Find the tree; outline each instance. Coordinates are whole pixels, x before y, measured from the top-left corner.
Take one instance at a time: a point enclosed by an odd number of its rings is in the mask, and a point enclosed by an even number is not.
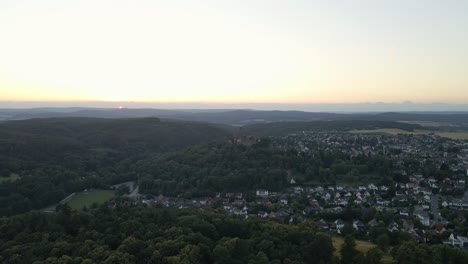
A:
[[[427,245],[418,245],[413,242],[405,242],[398,247],[395,251],[392,251],[395,261],[400,264],[422,263],[426,263],[431,257],[431,253],[427,250],[429,249]]]
[[[354,230],[354,229],[350,223],[345,223],[344,227],[341,229],[341,233],[343,236],[347,236],[353,234]]]
[[[138,256],[143,254],[144,252],[145,247],[146,249],[146,245],[144,241],[134,238],[136,237],[130,236],[125,239],[118,248],[117,250],[123,252],[128,253],[129,255]]]
[[[217,244],[213,251],[213,259],[217,262],[215,263],[224,264],[229,264],[230,262],[230,253],[228,249],[223,245]]]
[[[356,257],[359,253],[356,249],[356,244],[354,238],[349,235],[345,237],[344,242],[340,250],[341,258],[341,263],[344,264],[350,264],[354,263],[355,256]]]
[[[308,247],[306,256],[308,261],[321,262],[326,263],[330,263],[332,259],[334,250],[333,244],[331,238],[327,235],[323,233],[318,233],[316,238],[315,239]]]
[[[390,240],[389,236],[385,233],[384,233],[377,237],[376,241],[378,248],[384,252],[387,252],[388,247],[390,244]]]
[[[129,186],[126,185],[122,185],[118,187],[115,191],[115,195],[118,196],[122,196],[128,194],[129,194],[130,191]]]
[[[257,255],[249,260],[248,264],[269,264],[269,260],[266,254],[260,251]]]
[[[135,261],[134,257],[127,253],[117,251],[113,251],[109,257],[102,263],[105,264],[131,264],[135,263]]]
[[[366,260],[367,264],[380,264],[383,256],[383,252],[378,248],[376,248],[374,247],[367,252],[366,256]]]
[[[200,252],[200,248],[199,246],[191,245],[186,245],[181,251],[179,255],[180,259],[180,264],[184,264],[199,263],[201,258]]]

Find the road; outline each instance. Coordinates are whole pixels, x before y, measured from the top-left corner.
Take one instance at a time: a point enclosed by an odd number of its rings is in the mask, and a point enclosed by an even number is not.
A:
[[[128,181],[130,182],[126,182],[114,185],[111,186],[112,189],[115,189],[121,186],[128,186],[130,193],[126,196],[130,197],[134,197],[139,195],[139,186],[138,186],[136,181]]]
[[[137,184],[136,186],[132,192],[127,196],[131,197],[134,197],[139,195],[139,187]]]
[[[431,197],[431,212],[432,212],[434,216],[434,220],[435,222],[439,222],[443,220],[443,219],[440,215],[439,209],[439,205],[438,203],[440,195],[438,194],[433,194]]]

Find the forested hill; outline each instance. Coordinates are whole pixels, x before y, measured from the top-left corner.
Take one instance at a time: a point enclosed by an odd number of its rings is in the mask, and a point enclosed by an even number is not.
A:
[[[392,165],[383,157],[378,155],[370,157],[365,156],[352,158],[340,152],[320,150],[313,155],[300,154],[294,149],[286,150],[267,139],[262,139],[259,143],[249,146],[227,143],[211,144],[196,146],[177,152],[141,161],[135,167],[139,175],[140,191],[153,194],[197,196],[212,195],[216,192],[232,192],[237,191],[250,192],[258,188],[264,188],[273,191],[279,191],[289,186],[288,172],[294,175],[295,179],[303,183],[310,182],[332,183],[345,177],[360,177],[357,175],[344,175],[348,172],[357,171],[362,174],[374,173],[384,180],[384,176],[389,174]]]
[[[0,180],[0,215],[10,214],[40,208],[62,199],[68,193],[94,187],[100,187],[104,184],[114,183],[137,178],[129,168],[137,160],[159,153],[178,150],[191,145],[200,144],[216,140],[227,140],[231,134],[228,128],[211,124],[168,121],[161,121],[156,118],[127,119],[58,118],[50,119],[35,119],[0,123],[0,176],[4,179],[12,174],[20,176],[14,181]]]
[[[0,153],[1,167],[0,173],[4,173],[8,170],[15,171],[42,164],[43,162],[52,163],[56,161],[68,163],[87,155],[97,155],[104,152],[110,152],[114,154],[120,153],[125,156],[134,155],[140,156],[147,153],[173,151],[191,145],[203,143],[218,139],[227,138],[231,135],[227,127],[218,126],[201,123],[177,122],[161,121],[156,118],[127,119],[59,118],[53,119],[36,119],[21,121],[11,121],[0,124]]]
[[[38,137],[41,139],[47,137],[59,139],[63,139],[76,140],[83,144],[90,145],[94,147],[119,147],[134,143],[139,144],[143,142],[150,148],[164,148],[171,149],[222,137],[229,135],[228,131],[230,127],[226,126],[194,122],[172,121],[162,121],[157,118],[104,119],[100,118],[48,118],[44,119],[34,119],[19,121],[12,121],[0,123],[0,132],[3,139],[7,140],[12,137],[30,140]]]
[[[286,135],[290,133],[301,133],[304,131],[308,132],[327,131],[347,131],[357,129],[369,129],[392,128],[396,128],[408,131],[412,131],[416,129],[425,129],[422,126],[414,124],[403,123],[399,122],[381,121],[353,120],[341,120],[337,121],[323,121],[301,122],[276,122],[264,124],[253,124],[242,127],[242,133],[247,135],[268,136],[279,136]]]

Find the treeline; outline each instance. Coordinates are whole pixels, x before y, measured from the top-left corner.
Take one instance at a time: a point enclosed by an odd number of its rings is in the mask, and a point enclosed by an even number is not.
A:
[[[414,242],[405,242],[392,250],[392,255],[396,263],[402,264],[421,263],[436,264],[441,263],[445,263],[458,264],[468,263],[468,253],[456,248],[445,245],[440,244],[436,245],[422,244],[418,244]]]
[[[155,154],[178,150],[190,145],[205,143],[215,140],[226,140],[230,134],[227,130],[220,126],[198,123],[163,121],[156,118],[126,119],[61,118],[52,118],[5,122],[0,124],[0,215],[9,215],[42,208],[58,201],[70,193],[88,188],[100,188],[113,184],[138,178],[132,167],[136,161]],[[19,175],[19,179],[10,180],[6,179],[13,174]]]
[[[275,122],[264,124],[253,124],[242,127],[242,132],[249,135],[251,134],[261,136],[283,136],[292,133],[301,133],[304,131],[308,132],[315,131],[347,131],[359,129],[367,130],[385,128],[392,128],[401,129],[407,131],[412,131],[416,129],[426,129],[420,125],[398,122],[384,121],[352,120],[336,120],[334,121],[313,121],[305,122],[307,121],[291,122]]]
[[[380,176],[382,180],[391,170],[391,162],[383,157],[377,155],[373,157],[365,156],[352,157],[337,151],[328,151],[320,150],[312,155],[299,152],[293,149],[284,150],[278,147],[268,139],[262,139],[259,143],[249,146],[238,144],[225,143],[209,144],[191,147],[184,150],[156,157],[138,162],[135,167],[139,175],[140,191],[144,193],[161,194],[173,196],[181,194],[188,196],[197,196],[212,195],[216,192],[252,191],[258,188],[267,189],[271,191],[279,191],[289,186],[290,177],[306,182],[335,183],[337,179],[345,178],[350,179],[357,179],[363,174],[373,173]]]

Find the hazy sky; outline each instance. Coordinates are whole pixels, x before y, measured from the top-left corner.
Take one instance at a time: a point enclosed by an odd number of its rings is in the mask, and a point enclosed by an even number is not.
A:
[[[0,101],[68,100],[188,102],[339,103],[370,102],[402,102],[408,100],[418,103],[440,102],[458,104],[468,104],[468,0],[382,0],[264,1],[246,0],[180,1],[66,0],[0,0]]]

